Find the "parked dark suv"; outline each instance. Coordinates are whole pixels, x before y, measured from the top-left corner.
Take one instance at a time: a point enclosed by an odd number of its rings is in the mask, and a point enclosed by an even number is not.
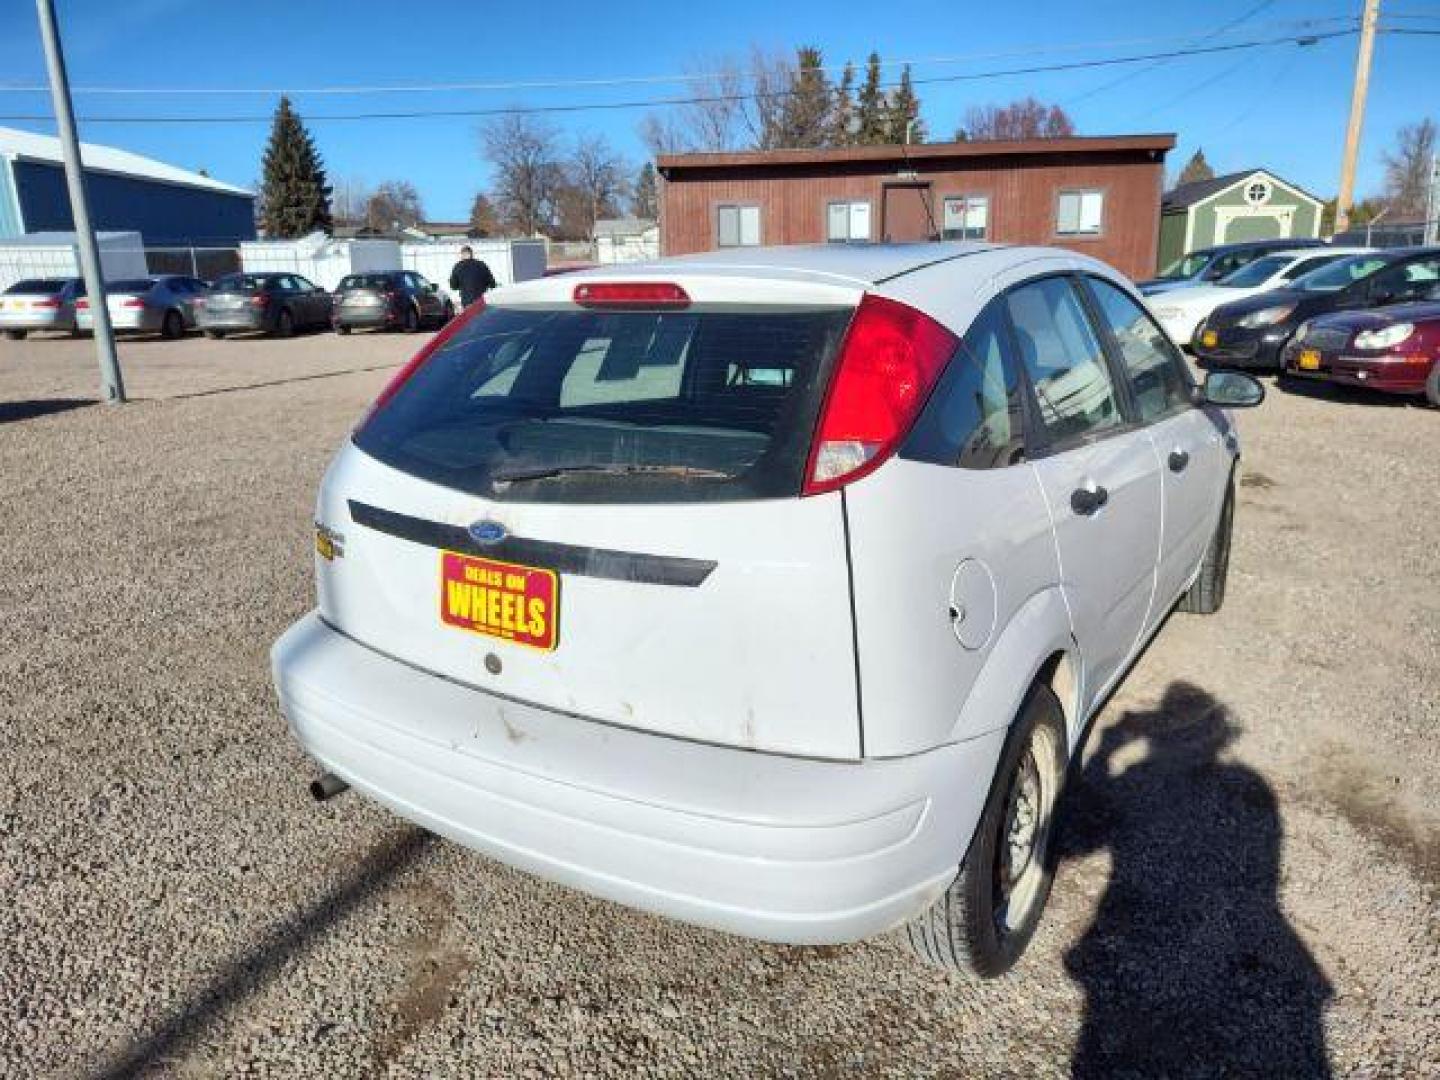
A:
[[[440,327],[454,315],[453,303],[431,282],[413,270],[351,274],[341,280],[334,293],[331,320],[335,331],[344,334],[355,328],[398,328],[412,333],[424,326]]]
[[[1200,324],[1190,345],[1200,362],[1218,367],[1281,370],[1283,349],[1304,322],[1322,314],[1440,298],[1440,247],[1383,250],[1338,260],[1296,279],[1287,288],[1275,289],[1220,306]]]
[[[330,294],[297,273],[234,273],[218,279],[203,302],[196,305],[197,326],[213,338],[220,338],[231,332],[259,331],[286,337],[301,329],[328,326],[331,306]]]

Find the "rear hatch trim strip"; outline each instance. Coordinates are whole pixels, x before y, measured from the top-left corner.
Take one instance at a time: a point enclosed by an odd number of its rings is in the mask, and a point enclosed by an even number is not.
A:
[[[355,524],[410,542],[443,550],[551,569],[561,573],[637,583],[693,588],[702,585],[718,564],[711,560],[628,552],[509,536],[495,543],[481,544],[475,541],[465,527],[427,520],[376,507],[356,500],[348,500],[350,515]]]

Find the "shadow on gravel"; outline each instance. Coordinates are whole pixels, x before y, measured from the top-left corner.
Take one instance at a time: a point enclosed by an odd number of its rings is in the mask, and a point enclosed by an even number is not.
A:
[[[162,395],[151,400],[166,400],[170,401],[209,397],[292,384],[397,368],[403,364],[403,360],[383,364],[326,372],[322,372],[232,386],[226,386],[171,395]]]
[[[1280,376],[1275,379],[1276,389],[1295,396],[1347,405],[1389,408],[1424,408],[1429,405],[1423,395],[1394,394],[1346,384],[1333,383],[1289,376]]]
[[[0,402],[0,424],[29,420],[48,415],[94,405],[96,401],[85,399],[61,399],[21,400],[17,402]]]
[[[1113,859],[1109,885],[1090,927],[1065,957],[1066,968],[1087,995],[1084,1021],[1072,1064],[1075,1077],[1248,1075],[1322,1077],[1330,1075],[1322,1018],[1332,987],[1280,910],[1277,893],[1282,831],[1274,792],[1254,770],[1220,756],[1237,732],[1223,704],[1195,685],[1176,682],[1155,711],[1130,711],[1102,733],[1099,745],[1073,784],[1061,846],[1062,858],[1108,849]]]
[[[390,886],[398,876],[415,863],[435,839],[432,834],[418,829],[410,829],[377,847],[333,888],[310,906],[294,912],[258,941],[249,952],[231,961],[207,984],[149,1035],[91,1075],[108,1079],[136,1077],[151,1071],[168,1072],[175,1056],[186,1050],[207,1028],[238,1003],[261,990],[288,963],[311,946],[321,936],[380,891]]]

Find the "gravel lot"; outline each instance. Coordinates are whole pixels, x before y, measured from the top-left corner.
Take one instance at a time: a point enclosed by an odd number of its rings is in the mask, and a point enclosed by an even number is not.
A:
[[[1246,460],[1227,608],[1215,619],[1174,616],[1099,720],[1069,804],[1064,860],[1046,921],[1017,971],[984,985],[919,967],[893,940],[828,950],[773,947],[666,923],[552,887],[427,836],[354,795],[317,808],[303,789],[312,774],[275,709],[265,659],[271,641],[310,605],[310,500],[329,454],[416,338],[330,335],[279,341],[132,342],[121,346],[134,405],[81,407],[97,387],[91,343],[57,338],[0,343],[0,461],[6,518],[0,573],[0,1075],[796,1076],[1309,1075],[1440,1075],[1440,584],[1440,412],[1360,398],[1278,392],[1245,420]]]

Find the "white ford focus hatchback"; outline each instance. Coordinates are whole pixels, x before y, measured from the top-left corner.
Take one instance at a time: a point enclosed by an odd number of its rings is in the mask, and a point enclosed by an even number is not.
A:
[[[784,943],[842,943],[902,927],[925,959],[997,975],[1016,961],[1049,895],[1055,801],[1087,720],[1173,606],[1213,612],[1225,591],[1237,442],[1221,406],[1257,404],[1263,392],[1247,375],[1214,374],[1202,389],[1126,281],[1100,262],[1061,251],[964,244],[753,249],[547,278],[497,290],[443,332],[397,375],[329,467],[316,507],[318,606],[273,647],[274,680],[292,731],[323,769],[318,798],[354,786],[406,818],[502,861],[593,894],[697,924]]]

